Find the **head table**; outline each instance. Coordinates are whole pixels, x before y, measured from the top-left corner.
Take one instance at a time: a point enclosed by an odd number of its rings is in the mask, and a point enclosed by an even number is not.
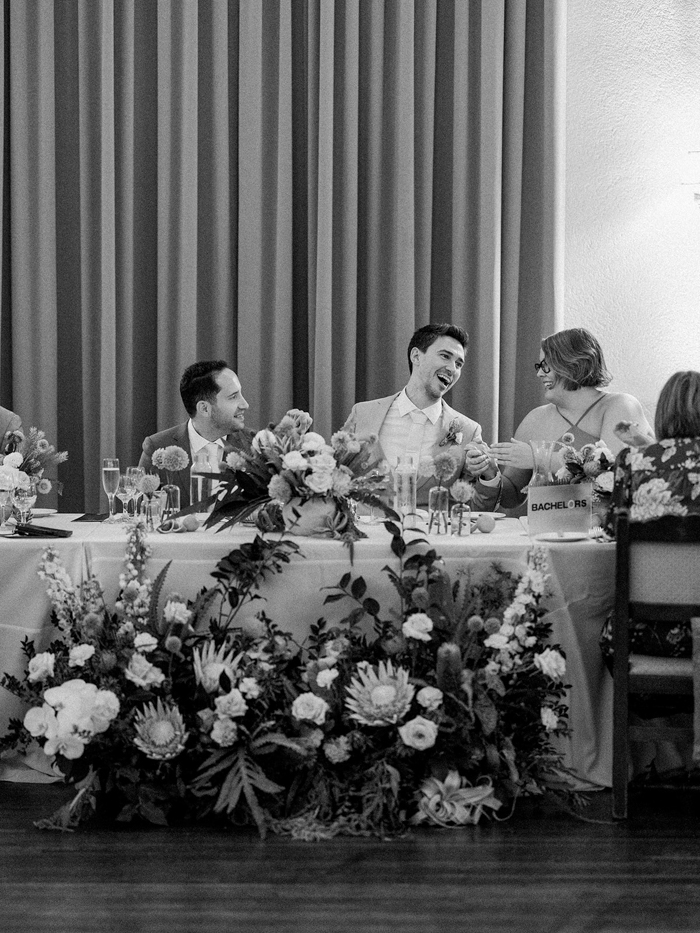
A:
[[[594,540],[535,542],[527,535],[526,522],[507,517],[498,521],[491,535],[476,532],[466,537],[425,536],[442,558],[453,580],[460,569],[499,561],[506,569],[522,570],[534,542],[547,550],[551,577],[547,602],[554,640],[566,653],[571,737],[564,741],[565,763],[583,782],[610,787],[612,681],[603,663],[597,640],[606,614],[613,606],[615,545]],[[36,640],[38,651],[46,646],[55,632],[49,622],[50,605],[37,571],[43,550],[51,544],[76,582],[90,570],[101,581],[108,604],[112,606],[124,562],[126,526],[74,520],[79,516],[66,514],[39,518],[36,523],[72,530],[70,538],[24,538],[0,536],[0,669],[20,676],[23,670],[22,640],[26,635]],[[323,616],[330,621],[341,619],[351,608],[343,600],[324,606],[325,588],[335,586],[346,571],[365,577],[370,594],[385,608],[395,602],[395,592],[382,568],[388,564],[398,569],[398,560],[390,551],[390,538],[383,526],[363,525],[367,538],[355,543],[352,567],[348,548],[340,542],[321,538],[295,538],[301,549],[281,575],[271,576],[260,591],[266,601],[257,600],[246,610],[251,614],[262,608],[272,620],[302,643],[311,624]],[[256,534],[254,529],[240,526],[219,533],[201,529],[190,533],[149,535],[153,553],[146,572],[152,579],[168,561],[172,561],[162,596],[174,591],[189,599],[214,582],[210,575],[219,559]],[[6,691],[0,689],[0,731],[4,732],[9,717],[22,715],[22,706]]]

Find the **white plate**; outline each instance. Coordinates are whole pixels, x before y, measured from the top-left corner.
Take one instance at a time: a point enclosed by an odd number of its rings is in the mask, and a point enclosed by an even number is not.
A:
[[[483,515],[490,515],[496,520],[503,519],[507,517],[505,513],[473,510],[472,509],[471,514],[471,518],[478,518]]]
[[[551,532],[549,533],[542,533],[534,536],[536,540],[552,542],[570,542],[583,540],[587,540],[589,537],[589,533],[577,532]]]
[[[47,517],[56,514],[58,510],[51,508],[34,508],[31,510],[32,516],[39,517]]]

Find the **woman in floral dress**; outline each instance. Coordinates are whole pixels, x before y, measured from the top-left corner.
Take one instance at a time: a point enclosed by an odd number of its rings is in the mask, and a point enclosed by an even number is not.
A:
[[[628,507],[632,522],[648,521],[667,515],[700,514],[700,373],[695,371],[680,371],[671,376],[661,391],[656,411],[655,426],[657,441],[641,449],[624,448],[618,455],[615,466],[615,479],[607,530],[614,535],[614,518],[617,508]],[[636,653],[660,656],[691,657],[692,638],[690,628],[653,623],[637,623],[630,633],[630,650]],[[601,647],[608,666],[612,667],[612,639],[611,618],[607,619],[601,638]]]

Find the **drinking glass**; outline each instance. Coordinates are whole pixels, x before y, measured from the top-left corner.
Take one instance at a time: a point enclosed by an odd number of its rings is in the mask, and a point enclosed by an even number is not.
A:
[[[5,508],[11,500],[11,490],[7,488],[0,488],[0,529],[6,522],[7,517],[5,514]]]
[[[127,502],[127,511],[135,517],[138,513],[138,500],[141,496],[140,489],[140,481],[145,475],[145,469],[138,466],[131,466],[127,468],[126,474],[129,479],[132,490],[131,496],[128,502],[134,501],[134,505],[133,510],[129,510]]]
[[[115,516],[114,509],[114,498],[119,485],[120,469],[118,458],[103,458],[102,475],[102,480],[103,488],[109,500],[109,515],[105,522],[113,523],[121,520]]]
[[[29,513],[36,502],[37,494],[36,483],[30,480],[29,484],[25,486],[17,487],[12,494],[12,501],[20,516],[20,523],[24,525],[27,521]]]
[[[117,490],[114,497],[122,503],[122,514],[115,516],[115,522],[123,522],[127,520],[129,515],[128,503],[134,493],[134,489],[130,482],[130,478],[125,474],[120,474]]]

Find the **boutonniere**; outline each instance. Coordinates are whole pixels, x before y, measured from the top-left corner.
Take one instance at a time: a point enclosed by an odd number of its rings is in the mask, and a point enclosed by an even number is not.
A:
[[[441,447],[453,444],[461,444],[463,440],[463,432],[458,430],[460,426],[459,420],[455,418],[449,423],[448,430],[444,438],[440,441],[439,446]]]

